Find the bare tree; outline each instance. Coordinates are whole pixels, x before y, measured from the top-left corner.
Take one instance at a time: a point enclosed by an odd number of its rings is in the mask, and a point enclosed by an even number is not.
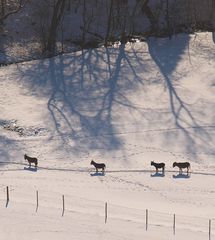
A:
[[[53,8],[51,20],[50,27],[49,27],[47,43],[46,48],[45,50],[48,51],[49,54],[53,54],[55,50],[56,46],[56,44],[57,30],[64,14],[66,3],[67,0],[56,0],[58,1],[54,1],[52,7]]]
[[[108,11],[108,15],[107,28],[105,39],[105,46],[109,45],[108,44],[108,40],[110,35],[111,27],[112,19],[113,5],[114,0],[110,0],[110,3]]]
[[[144,14],[149,21],[150,23],[150,29],[151,33],[157,33],[159,27],[158,20],[153,11],[154,10],[155,12],[155,9],[152,9],[149,4],[151,2],[148,0],[136,0],[136,2],[132,10],[131,9],[130,20],[130,31],[133,32],[135,27],[134,26],[134,18],[141,12]],[[157,6],[159,4],[160,4],[158,0]]]
[[[44,1],[42,2],[34,2],[32,5],[33,12],[32,13],[32,18],[34,23],[35,23],[32,27],[33,30],[36,38],[37,38],[41,45],[41,51],[44,52],[47,47],[48,32],[50,23],[51,13],[50,5],[49,1]],[[46,9],[46,11],[43,10]]]
[[[116,1],[112,0],[108,1],[107,8],[107,22],[106,26],[105,45],[107,46],[109,42],[113,42],[117,40],[123,39],[125,41],[127,35],[126,31],[128,27],[129,16],[128,5],[128,1],[126,0],[120,0]]]
[[[165,15],[167,30],[167,32],[170,39],[172,35],[171,21],[170,12],[170,5],[169,0],[166,0],[166,4]]]
[[[15,14],[21,10],[26,4],[30,0],[0,0],[0,23],[1,25],[4,21],[6,19],[11,15]]]

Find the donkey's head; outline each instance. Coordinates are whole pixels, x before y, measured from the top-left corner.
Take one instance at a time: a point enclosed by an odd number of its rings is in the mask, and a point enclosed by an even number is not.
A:
[[[90,164],[93,165],[95,162],[92,160]]]
[[[173,169],[176,165],[177,167],[177,162],[174,162],[173,165]]]
[[[155,164],[154,163],[154,161],[151,161],[151,165]]]

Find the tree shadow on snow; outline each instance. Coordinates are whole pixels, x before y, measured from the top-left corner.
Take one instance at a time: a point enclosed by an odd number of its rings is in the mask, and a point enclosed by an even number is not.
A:
[[[17,159],[18,158],[11,157],[15,155],[16,156],[19,158],[20,156],[19,154],[20,150],[19,146],[16,141],[5,136],[1,136],[0,134],[0,167],[5,165],[12,164],[20,164],[20,163],[13,161]],[[6,129],[5,131],[7,131]]]
[[[82,151],[94,149],[99,149],[99,151],[107,151],[120,149],[122,145],[120,137],[117,133],[117,129],[114,123],[114,119],[117,113],[118,107],[135,108],[126,97],[127,90],[138,88],[138,84],[142,84],[140,79],[136,73],[132,63],[136,63],[137,55],[133,52],[126,53],[124,43],[117,48],[86,49],[75,53],[39,61],[38,63],[26,68],[19,65],[20,73],[22,80],[35,96],[49,96],[47,107],[54,124],[57,133],[60,137],[65,148],[68,138],[73,140],[74,144],[69,146],[73,153],[80,153],[80,147]],[[125,65],[130,68],[133,75],[122,74],[125,69]]]
[[[196,159],[198,160],[197,152],[203,150],[214,154],[214,149],[211,143],[210,129],[204,128],[199,124],[201,120],[195,117],[192,111],[193,104],[186,102],[181,95],[181,91],[178,87],[178,82],[181,76],[174,76],[177,72],[176,68],[181,58],[182,54],[187,51],[188,57],[191,65],[191,59],[189,53],[189,44],[190,38],[188,34],[184,34],[170,39],[166,38],[157,40],[158,39],[149,39],[148,44],[149,52],[152,58],[159,69],[165,82],[165,86],[168,92],[169,100],[169,107],[173,122],[178,130],[179,131],[167,131],[165,135],[165,141],[168,141],[168,145],[169,144],[175,143],[177,138],[181,137],[183,139],[185,151],[195,156]]]
[[[62,146],[75,154],[92,150],[97,150],[101,152],[123,149],[123,144],[119,129],[116,124],[120,113],[119,109],[125,108],[139,111],[138,107],[131,103],[127,97],[128,92],[136,90],[145,83],[137,72],[149,71],[142,52],[139,54],[135,49],[126,51],[124,43],[117,48],[106,48],[86,49],[74,53],[35,62],[29,65],[17,65],[20,72],[20,79],[30,91],[30,95],[35,94],[38,98],[43,97],[48,97],[47,108],[50,116],[44,116],[44,119],[51,117],[55,131],[49,140],[51,140],[57,135],[60,137]],[[149,53],[159,69],[165,82],[165,86],[168,92],[170,110],[174,124],[173,131],[164,130],[164,134],[165,140],[169,146],[178,138],[183,139],[185,151],[195,155],[197,151],[206,149],[210,152],[214,153],[210,134],[199,123],[199,119],[196,119],[191,110],[192,105],[186,102],[181,96],[177,86],[177,80],[175,77],[173,82],[171,78],[182,55],[187,48],[189,43],[189,35],[183,35],[177,40],[162,39],[156,40],[150,39],[148,42]],[[143,117],[141,125],[148,129],[154,127],[145,114],[141,113]],[[72,144],[67,140],[71,138]],[[146,121],[150,126],[145,126]],[[157,78],[153,83],[156,84]]]

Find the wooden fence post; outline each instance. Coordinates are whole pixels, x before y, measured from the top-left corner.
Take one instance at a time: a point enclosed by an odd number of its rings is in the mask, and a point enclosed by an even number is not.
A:
[[[7,199],[6,202],[6,208],[8,206],[9,200],[9,187],[7,185],[6,190]]]
[[[65,207],[65,202],[64,195],[62,195],[63,206],[62,213],[62,217],[64,215]]]
[[[148,209],[146,209],[146,232],[148,229]]]
[[[39,204],[39,201],[38,190],[36,192],[36,212],[37,212]]]
[[[105,204],[105,223],[107,223],[107,201]]]
[[[209,240],[211,240],[211,219],[209,219]]]
[[[175,235],[176,221],[176,217],[174,213],[173,220],[173,234]]]

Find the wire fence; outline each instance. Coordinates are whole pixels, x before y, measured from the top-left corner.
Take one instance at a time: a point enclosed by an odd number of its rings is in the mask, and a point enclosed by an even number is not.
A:
[[[156,211],[148,209],[137,209],[114,204],[110,203],[110,202],[91,200],[67,194],[68,195],[61,194],[60,196],[58,192],[58,199],[54,199],[53,195],[50,196],[49,192],[43,193],[37,190],[23,196],[23,192],[11,189],[7,185],[0,193],[0,198],[1,202],[5,202],[5,207],[9,209],[11,201],[14,205],[10,206],[14,208],[17,205],[13,203],[21,203],[25,205],[30,204],[34,206],[32,210],[39,214],[40,210],[47,206],[53,209],[61,209],[61,218],[66,214],[71,214],[71,212],[82,213],[86,213],[92,215],[98,216],[104,219],[104,223],[107,224],[107,223],[115,220],[126,221],[131,221],[135,223],[142,224],[143,228],[147,231],[157,228],[164,227],[170,231],[174,235],[181,231],[186,229],[193,232],[208,235],[208,239],[212,240],[212,225],[215,220],[215,218],[210,218],[194,216],[188,216],[172,213],[168,213]],[[13,192],[16,191],[16,194],[10,194],[10,192]],[[57,198],[57,195],[54,196]],[[27,199],[23,199],[26,197]]]

